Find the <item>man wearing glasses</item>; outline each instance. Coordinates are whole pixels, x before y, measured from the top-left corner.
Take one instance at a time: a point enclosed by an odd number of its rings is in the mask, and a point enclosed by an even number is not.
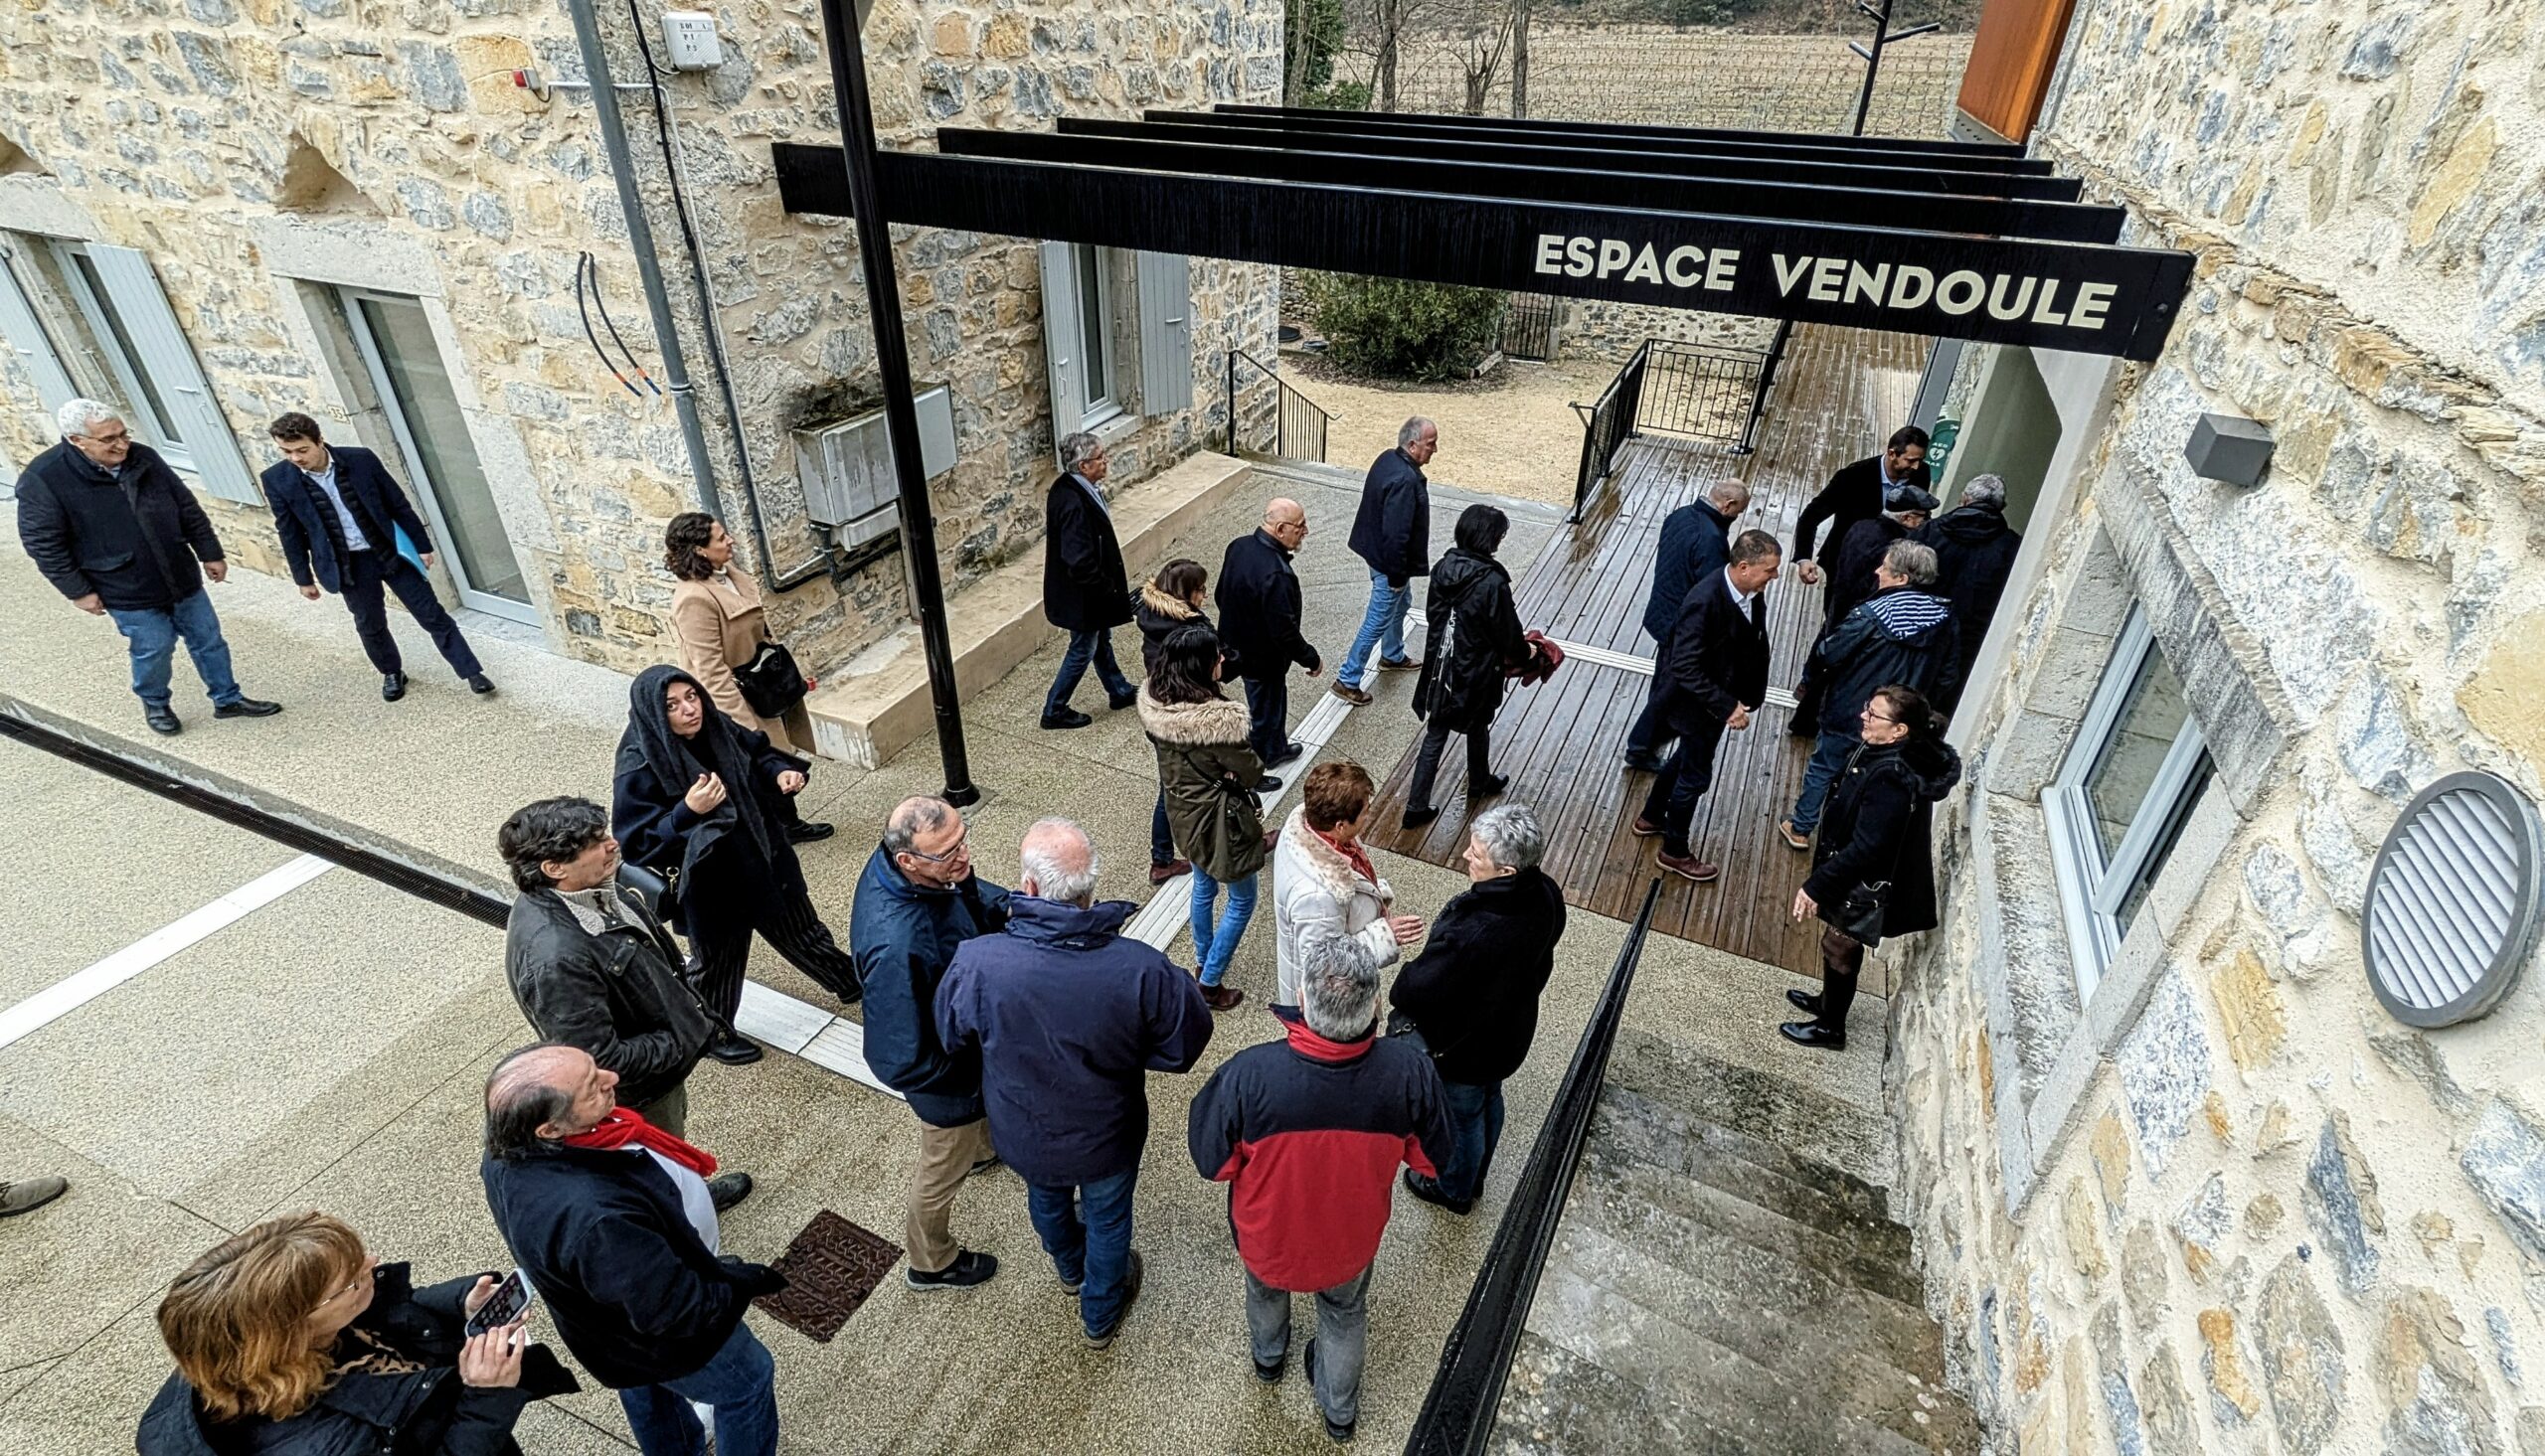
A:
[[[941,1043],[934,1016],[935,993],[957,946],[966,939],[999,931],[1007,924],[1009,891],[976,877],[972,872],[965,825],[957,810],[940,798],[920,795],[897,805],[854,892],[850,945],[865,989],[864,1050],[870,1070],[907,1100],[921,1124],[920,1158],[908,1199],[905,1235],[907,1284],[917,1290],[970,1287],[996,1274],[995,1256],[961,1248],[948,1227],[953,1198],[965,1178],[994,1166],[976,1049],[951,1054]]]
[[[175,645],[182,638],[211,697],[217,719],[257,718],[280,712],[279,704],[248,698],[234,678],[227,644],[204,583],[225,581],[228,567],[220,541],[201,505],[155,450],[134,440],[112,406],[83,398],[61,405],[55,420],[64,440],[32,460],[17,482],[18,523],[23,547],[41,571],[74,605],[91,614],[110,616],[129,645],[133,690],[142,701],[146,726],[160,734],[177,734],[183,728],[171,706],[171,670]]]

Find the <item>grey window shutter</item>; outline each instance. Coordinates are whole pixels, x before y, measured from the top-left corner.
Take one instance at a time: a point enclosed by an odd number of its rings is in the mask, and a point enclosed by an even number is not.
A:
[[[169,423],[186,441],[194,470],[207,491],[228,500],[260,505],[264,500],[239,449],[238,444],[146,256],[130,248],[91,243],[85,247],[141,357],[136,364],[148,373],[168,410],[176,416]]]
[[[1085,402],[1084,363],[1078,350],[1080,305],[1072,243],[1047,242],[1040,243],[1044,331],[1051,390],[1054,442],[1080,428]]]
[[[31,300],[27,297],[4,255],[0,257],[0,337],[4,337],[13,355],[33,380],[48,416],[38,434],[50,438],[56,434],[51,416],[62,405],[81,394],[55,350],[49,334],[44,330]],[[0,254],[14,257],[14,249],[0,247]]]
[[[1189,408],[1193,400],[1190,258],[1181,254],[1141,251],[1136,256],[1142,413],[1154,416]]]

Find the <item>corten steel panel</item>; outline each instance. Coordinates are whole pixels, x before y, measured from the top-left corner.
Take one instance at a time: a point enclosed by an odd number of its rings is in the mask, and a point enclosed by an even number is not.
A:
[[[1641,123],[1492,117],[1424,112],[1352,112],[1351,117],[1382,125],[1445,126],[1518,135],[1580,133],[1608,136],[1624,135],[1701,140],[1773,142],[1782,145],[1814,145],[1849,153],[1872,151],[1933,152],[1944,155],[1985,159],[2022,157],[2024,149],[2020,145],[1932,139],[1669,126]],[[1321,118],[1339,114],[1329,110],[1223,102],[1212,107],[1214,113]]]
[[[2019,143],[2027,139],[2037,119],[2060,59],[2075,0],[1987,0],[1966,66],[1957,101],[1958,109],[1997,134]]]
[[[1920,333],[2148,360],[2157,357],[2186,290],[2193,259],[2183,252],[1437,194],[887,152],[877,158],[885,209],[895,223],[1451,283]],[[845,160],[841,150],[779,143],[771,149],[784,205],[791,214],[848,215]],[[2089,291],[2095,303],[2084,322],[2067,318]],[[1944,296],[1967,302],[1959,312],[1939,305]]]
[[[1925,232],[1966,233],[2103,243],[2118,242],[2126,213],[2119,207],[1967,197],[1892,190],[1612,172],[1594,165],[1521,167],[1256,145],[1211,145],[1123,136],[945,128],[935,138],[941,154],[1505,198],[1886,227],[1908,220]]]
[[[1184,120],[1139,122],[1091,118],[1063,118],[1058,129],[1062,135],[1180,141],[1213,145],[1248,145],[1356,154],[1379,159],[1414,158],[1572,168],[1595,164],[1603,170],[1958,195],[2073,202],[2083,193],[2080,180],[2049,175],[1988,172],[1889,158],[1837,160],[1823,154],[1812,160],[1720,155],[1646,149],[1638,139],[1591,146],[1565,140],[1540,144],[1485,141],[1461,136],[1426,136],[1220,127]]]

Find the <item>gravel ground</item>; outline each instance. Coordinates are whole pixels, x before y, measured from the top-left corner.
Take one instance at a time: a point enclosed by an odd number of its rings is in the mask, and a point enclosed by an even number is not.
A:
[[[1295,388],[1335,416],[1328,428],[1328,463],[1359,469],[1396,443],[1396,431],[1409,414],[1427,414],[1441,427],[1441,450],[1427,471],[1433,480],[1470,490],[1571,506],[1583,441],[1583,425],[1570,403],[1593,404],[1614,376],[1615,367],[1597,361],[1567,360],[1552,364],[1508,361],[1486,381],[1418,385],[1351,380],[1313,356],[1285,352],[1281,361]]]

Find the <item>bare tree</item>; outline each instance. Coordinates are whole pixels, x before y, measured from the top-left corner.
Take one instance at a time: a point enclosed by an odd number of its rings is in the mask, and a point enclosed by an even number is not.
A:
[[[1513,0],[1512,84],[1511,116],[1524,119],[1528,114],[1527,90],[1529,76],[1529,32],[1532,16],[1532,0]]]
[[[1480,116],[1513,41],[1520,0],[1453,0],[1447,19],[1450,31],[1448,50],[1460,68],[1464,84],[1464,113]]]

